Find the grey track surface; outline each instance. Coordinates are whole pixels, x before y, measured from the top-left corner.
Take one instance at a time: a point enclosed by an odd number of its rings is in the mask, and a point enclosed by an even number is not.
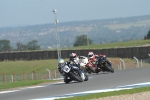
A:
[[[61,83],[53,85],[51,85],[49,84],[43,87],[36,88],[30,89],[24,89],[20,91],[12,92],[8,93],[4,93],[0,94],[0,100],[27,100],[34,99],[45,98],[53,96],[57,96],[67,94],[81,92],[93,90],[98,90],[112,88],[120,86],[133,84],[146,82],[150,82],[150,67],[146,67],[142,68],[138,68],[123,70],[118,70],[113,73],[109,73],[105,72],[105,73],[102,72],[98,74],[91,74],[89,75],[90,79],[87,81],[79,83],[71,83],[67,84]]]

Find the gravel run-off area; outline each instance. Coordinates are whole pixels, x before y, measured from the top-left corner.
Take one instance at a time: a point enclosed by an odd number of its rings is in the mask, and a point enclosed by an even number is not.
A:
[[[144,92],[132,94],[130,94],[115,96],[105,97],[97,99],[90,99],[93,100],[150,100],[150,91],[146,92]]]

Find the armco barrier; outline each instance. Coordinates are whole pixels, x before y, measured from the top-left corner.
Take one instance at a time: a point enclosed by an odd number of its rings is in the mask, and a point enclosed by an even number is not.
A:
[[[76,55],[86,56],[87,56],[87,55],[89,51],[93,51],[96,54],[104,54],[108,56],[108,57],[112,57],[127,58],[132,58],[132,60],[134,56],[139,59],[145,59],[149,58],[148,54],[150,53],[150,46],[147,46],[143,47],[136,47],[122,48],[118,48],[102,49],[87,49],[81,50],[83,49],[79,50],[61,50],[61,54],[62,58],[69,58],[69,54],[72,52],[74,52],[78,54]],[[57,59],[57,50],[55,51],[48,51],[44,50],[46,51],[32,51],[16,52],[0,53],[0,61],[9,60],[31,60],[48,59]]]

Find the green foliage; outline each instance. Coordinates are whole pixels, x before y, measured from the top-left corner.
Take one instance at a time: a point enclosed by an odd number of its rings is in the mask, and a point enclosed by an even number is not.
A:
[[[143,38],[146,39],[150,39],[150,31],[149,29],[148,34]]]
[[[27,45],[24,44],[20,42],[17,42],[16,47],[17,45],[17,51],[31,50],[40,50],[40,47],[37,43],[39,42],[37,40],[33,40],[29,42],[28,41]]]
[[[16,46],[17,44],[17,51],[21,51],[26,50],[28,49],[26,45],[21,43],[22,42],[17,42]]]
[[[28,42],[27,46],[28,50],[40,50],[40,47],[37,43],[39,42],[37,40],[33,40],[29,42]]]
[[[10,41],[8,40],[0,40],[0,52],[12,51],[10,50],[12,49],[10,45]]]
[[[38,46],[38,41],[37,40],[33,40],[29,42],[28,41],[27,45],[20,43],[22,42],[17,42],[16,47],[17,45],[17,51],[31,50],[40,50],[41,49],[39,45]],[[0,40],[0,52],[7,52],[13,50],[10,44],[10,41],[8,40]]]
[[[89,38],[88,39],[87,35],[79,35],[81,36],[77,36],[75,40],[75,43],[72,45],[77,46],[81,46],[91,44],[94,42]]]

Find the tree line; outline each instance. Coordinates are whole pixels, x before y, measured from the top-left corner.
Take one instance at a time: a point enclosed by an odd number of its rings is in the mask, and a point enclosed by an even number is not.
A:
[[[146,39],[150,39],[150,31],[149,29],[148,34],[143,38]]]
[[[16,44],[16,49],[13,48],[10,43],[10,40],[3,39],[5,40],[0,40],[0,52],[5,52],[16,51],[20,51],[35,50],[41,50],[40,45],[38,45],[38,41],[36,40],[29,41],[27,44],[22,44],[24,43],[18,42]],[[81,36],[77,36],[75,39],[75,41],[73,45],[74,46],[80,46],[92,44],[94,42],[89,38],[86,36],[88,35],[79,35]]]
[[[5,40],[0,40],[0,52],[6,52],[15,51],[19,51],[32,50],[40,50],[40,46],[38,45],[38,41],[37,40],[33,40],[29,42],[26,44],[20,43],[22,42],[17,42],[16,45],[17,48],[14,49],[11,45],[10,42],[10,40],[3,39]]]

